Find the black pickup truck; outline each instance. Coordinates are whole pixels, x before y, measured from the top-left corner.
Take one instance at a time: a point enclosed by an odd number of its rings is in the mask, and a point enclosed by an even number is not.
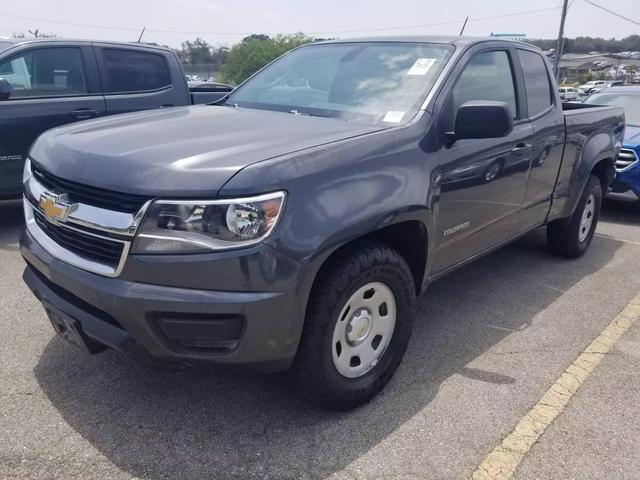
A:
[[[233,89],[229,85],[219,84],[207,88],[200,86],[192,92],[188,89],[182,67],[175,53],[168,49],[130,43],[75,41],[52,39],[0,41],[0,198],[19,196],[22,191],[21,177],[25,159],[30,146],[39,135],[48,129],[81,120],[153,108],[215,102]]]
[[[288,369],[305,396],[329,408],[348,409],[367,401],[386,384],[402,359],[410,337],[416,297],[430,282],[538,227],[546,226],[550,252],[572,259],[585,253],[593,237],[603,195],[611,183],[624,132],[624,114],[621,108],[562,104],[543,53],[528,44],[491,39],[406,37],[324,42],[296,48],[256,74],[218,104],[137,113],[67,126],[43,134],[33,147],[24,172],[26,229],[20,247],[27,264],[23,278],[43,305],[57,333],[91,352],[113,347],[146,364],[187,366],[202,362],[247,366],[273,371]]]

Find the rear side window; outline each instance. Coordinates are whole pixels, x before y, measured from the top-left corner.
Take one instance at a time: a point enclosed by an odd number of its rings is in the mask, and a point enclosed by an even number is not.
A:
[[[37,97],[49,97],[87,94],[87,90],[81,49],[74,47],[56,47],[48,48],[34,49],[12,57],[0,63],[0,76],[11,85],[12,89],[10,99]]]
[[[544,60],[540,54],[525,50],[519,50],[519,55],[523,71],[529,116],[532,117],[543,111],[553,104],[553,96],[548,74]]]
[[[157,90],[171,85],[170,74],[166,61],[162,55],[144,52],[108,48],[103,50],[103,56],[105,63],[108,84],[107,93],[116,93],[135,92]]]
[[[506,51],[489,51],[477,55],[471,59],[462,72],[446,101],[443,119],[446,131],[452,131],[454,126],[456,113],[459,107],[465,102],[473,100],[484,100],[504,102],[509,106],[514,119],[518,118],[518,114],[513,74],[509,57]]]

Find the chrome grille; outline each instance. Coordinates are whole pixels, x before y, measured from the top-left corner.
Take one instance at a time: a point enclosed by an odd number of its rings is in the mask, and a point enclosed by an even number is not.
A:
[[[42,231],[58,244],[64,248],[82,257],[110,266],[115,270],[119,265],[122,255],[125,243],[112,240],[85,232],[49,223],[39,211],[34,212],[35,221]]]
[[[97,207],[119,212],[132,213],[139,211],[148,198],[140,195],[129,194],[117,192],[81,184],[54,176],[34,163],[31,164],[32,171],[38,182],[50,191],[60,191],[68,194],[72,202],[88,204]]]
[[[125,198],[111,192],[107,202],[101,201],[91,201],[85,191],[88,187],[72,184],[39,170],[39,175],[34,174],[28,159],[25,168],[25,182],[24,207],[27,230],[38,244],[51,255],[64,262],[91,272],[110,277],[117,277],[123,269],[137,228],[150,202],[146,202],[136,211],[128,213],[121,210],[135,208],[139,199]],[[51,178],[56,178],[56,186],[51,184]],[[70,191],[62,190],[62,186],[68,186]],[[113,209],[104,208],[103,205],[114,207]],[[53,191],[47,188],[55,187]]]
[[[626,169],[638,162],[638,158],[634,151],[629,149],[622,149],[619,154],[615,164],[616,171],[621,171]]]

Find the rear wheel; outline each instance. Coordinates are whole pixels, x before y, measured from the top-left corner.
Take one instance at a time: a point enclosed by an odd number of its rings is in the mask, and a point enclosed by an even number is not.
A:
[[[554,254],[570,258],[576,258],[584,254],[593,238],[599,217],[602,200],[602,186],[597,176],[591,174],[583,191],[573,215],[567,219],[557,220],[547,225],[547,241],[550,251]]]
[[[485,182],[490,182],[496,179],[500,173],[503,167],[503,162],[499,160],[493,162],[486,170],[483,177]]]
[[[415,288],[412,275],[405,261],[396,251],[376,242],[365,242],[342,253],[322,272],[312,291],[303,334],[293,367],[292,373],[302,392],[310,401],[332,410],[345,410],[354,408],[368,401],[385,386],[401,361],[409,341],[415,305]]]

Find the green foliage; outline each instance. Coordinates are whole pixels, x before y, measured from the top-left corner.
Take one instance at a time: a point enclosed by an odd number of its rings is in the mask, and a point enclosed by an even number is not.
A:
[[[578,74],[577,79],[578,83],[581,84],[587,83],[589,81],[593,80],[593,75],[591,71],[583,73]]]
[[[302,34],[282,36],[282,35],[272,38],[265,35],[257,35],[255,34],[245,38],[239,43],[233,46],[230,50],[226,62],[223,66],[218,77],[220,81],[233,84],[239,84],[251,75],[271,61],[288,51],[303,44],[309,43],[315,40]]]
[[[193,41],[188,41],[182,42],[182,48],[177,52],[183,63],[194,64],[206,64],[214,66],[216,68],[220,67],[226,60],[229,50],[228,48],[224,47],[215,48],[204,40],[200,38],[197,38]]]
[[[586,54],[590,52],[595,51],[602,53],[615,53],[625,51],[640,51],[640,35],[632,35],[620,40],[588,37],[565,38],[563,52],[566,53],[581,53]],[[555,48],[556,44],[556,40],[548,39],[526,39],[527,42],[535,45],[544,50]]]

